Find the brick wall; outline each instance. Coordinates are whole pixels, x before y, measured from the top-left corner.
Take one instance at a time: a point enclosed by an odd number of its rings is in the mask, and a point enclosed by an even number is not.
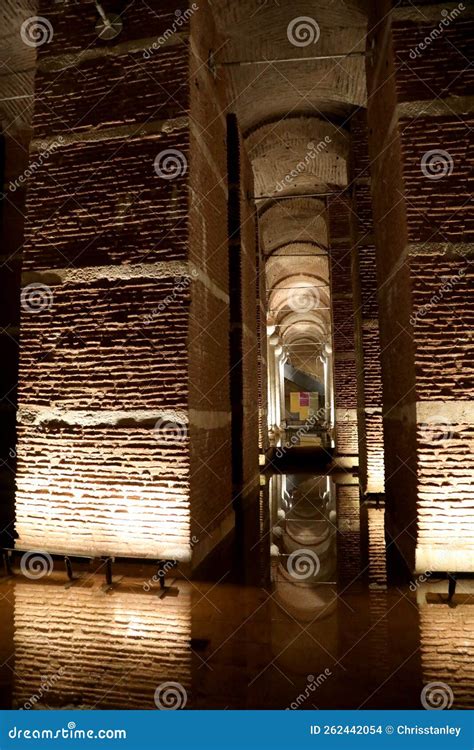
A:
[[[338,584],[344,588],[356,582],[362,570],[361,557],[361,544],[360,501],[358,485],[336,484],[336,505],[338,536],[337,549]]]
[[[211,74],[206,64],[208,51],[216,43],[211,16],[204,2],[164,45],[152,46],[184,9],[173,0],[155,9],[141,1],[123,11],[123,31],[109,42],[98,38],[94,29],[98,16],[93,1],[66,6],[43,0],[40,11],[54,26],[54,40],[40,48],[32,159],[47,146],[51,146],[50,158],[34,170],[28,187],[23,286],[25,295],[34,283],[44,285],[41,309],[22,310],[16,529],[21,546],[103,554],[190,558],[192,534],[200,540],[193,551],[197,561],[217,542],[231,522],[230,450],[229,355],[227,340],[229,327],[226,213],[227,203],[226,139],[223,80]],[[117,11],[113,2],[104,4],[109,11]]]
[[[384,491],[383,425],[382,420],[382,382],[381,377],[376,268],[376,257],[373,233],[372,204],[370,190],[370,169],[368,154],[366,110],[358,110],[351,119],[353,204],[351,215],[352,247],[352,273],[354,296],[354,313],[356,345],[358,407],[358,424],[361,486],[364,492],[377,493]]]
[[[472,150],[468,150],[472,120],[472,72],[465,65],[464,52],[472,41],[472,9],[467,8],[459,15],[442,14],[444,6],[435,3],[420,10],[409,6],[391,10],[388,2],[372,3],[369,45],[374,44],[374,57],[367,67],[369,97],[368,110],[379,293],[382,363],[388,528],[412,569],[472,571],[471,547],[474,533],[470,520],[474,507],[474,497],[469,481],[473,412],[466,388],[474,370],[467,335],[472,326],[469,311],[469,297],[472,293],[469,258],[472,253],[472,221],[468,216],[468,189],[472,174]]]
[[[336,417],[336,450],[338,455],[356,457],[359,451],[358,442],[357,407],[357,385],[355,339],[354,304],[352,288],[350,219],[351,209],[348,198],[336,197],[328,200],[328,223],[330,243],[330,265],[334,356],[334,386]]]

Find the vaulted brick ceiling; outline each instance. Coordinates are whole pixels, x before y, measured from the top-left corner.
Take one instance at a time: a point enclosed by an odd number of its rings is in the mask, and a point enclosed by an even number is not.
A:
[[[269,61],[262,65],[226,65],[234,108],[246,137],[248,152],[253,166],[263,252],[267,258],[268,322],[276,327],[294,362],[301,351],[307,357],[315,356],[320,345],[331,338],[329,283],[328,240],[324,202],[315,198],[281,200],[282,196],[301,196],[341,189],[347,185],[347,168],[350,144],[347,123],[354,109],[366,103],[365,59],[354,54],[364,52],[367,21],[365,3],[360,0],[296,0],[241,0],[212,0],[222,37],[222,47],[214,53],[216,62]],[[298,62],[287,59],[352,53],[348,58]]]

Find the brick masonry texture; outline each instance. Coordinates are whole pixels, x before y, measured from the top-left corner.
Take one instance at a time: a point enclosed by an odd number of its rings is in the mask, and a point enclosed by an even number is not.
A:
[[[339,455],[358,455],[358,429],[356,416],[357,402],[357,388],[354,307],[352,292],[350,222],[351,207],[345,198],[337,198],[328,201],[328,223],[330,242],[330,266],[332,301],[334,356],[334,384],[336,415],[336,450]]]
[[[422,671],[424,684],[441,681],[450,686],[453,693],[453,702],[452,709],[472,709],[474,690],[474,667],[469,654],[473,646],[474,622],[474,610],[469,606],[455,608],[441,607],[436,602],[428,602],[420,605],[420,630]]]
[[[32,163],[44,137],[53,134],[57,145],[44,165],[34,168],[28,187],[24,284],[38,281],[51,285],[51,304],[37,313],[23,312],[21,324],[19,451],[15,523],[20,545],[88,553],[189,559],[192,547],[208,541],[231,510],[230,455],[227,234],[224,218],[227,207],[226,143],[222,78],[214,80],[205,63],[209,49],[218,44],[206,3],[171,42],[144,58],[142,49],[168,28],[182,11],[177,2],[167,2],[156,12],[140,1],[122,15],[124,31],[107,44],[91,34],[97,15],[94,3],[82,3],[80,20],[77,5],[59,9],[50,1],[40,6],[55,28],[54,42],[40,53]],[[155,170],[155,158],[170,148],[178,152],[182,167],[175,179],[163,179]],[[69,56],[87,48],[79,61]],[[114,12],[115,3],[105,3],[106,10]],[[163,125],[151,121],[175,118]],[[139,42],[145,28],[148,40]],[[200,540],[191,546],[191,535]]]
[[[82,427],[64,425],[59,420],[42,426],[18,425],[19,438],[16,507],[16,529],[33,549],[44,549],[46,540],[50,551],[78,551],[88,554],[112,554],[174,559],[187,554],[187,535],[190,531],[189,476],[189,439],[186,428],[168,423],[158,430],[153,429],[155,420],[138,428],[135,424],[125,425]]]
[[[397,67],[396,89],[400,101],[432,100],[436,97],[445,98],[449,96],[465,96],[474,94],[474,72],[468,64],[474,42],[474,35],[471,18],[466,18],[462,12],[436,39],[417,54],[410,55],[411,50],[415,50],[438,26],[443,16],[442,11],[444,6],[439,3],[439,17],[437,21],[426,21],[421,23],[412,21],[396,21],[393,25],[393,35],[395,59]],[[423,21],[421,13],[419,20]]]
[[[206,3],[199,3],[199,11],[192,17],[192,48],[190,58],[190,80],[191,114],[189,176],[189,258],[208,275],[211,281],[219,290],[220,297],[193,284],[189,339],[189,408],[204,411],[204,423],[191,427],[191,523],[193,532],[204,544],[227,515],[233,517],[231,502],[232,492],[231,475],[231,419],[229,369],[229,332],[230,320],[228,294],[229,290],[227,215],[227,165],[226,122],[222,113],[225,107],[224,81],[221,74],[214,78],[207,65],[208,52],[220,44],[215,34],[211,12]],[[219,421],[216,425],[211,422],[213,416]]]
[[[86,51],[98,51],[111,50],[117,45],[135,40],[139,42],[144,36],[144,29],[147,38],[158,37],[171,28],[179,10],[181,14],[186,6],[183,2],[179,8],[175,0],[160,0],[159,7],[150,4],[144,0],[135,0],[124,8],[123,3],[119,0],[105,0],[101,3],[106,13],[120,14],[123,24],[123,28],[119,35],[112,42],[99,38],[94,26],[99,18],[94,0],[83,0],[77,3],[69,2],[66,14],[64,7],[52,0],[41,0],[37,11],[46,16],[53,26],[54,34],[52,41],[47,45],[39,48],[40,61],[42,62],[52,56],[61,56],[78,54]],[[184,24],[181,29],[186,31],[188,27]]]
[[[468,259],[473,226],[466,202],[472,178],[472,150],[469,145],[472,116],[467,96],[472,90],[472,72],[466,67],[462,52],[472,35],[472,22],[457,18],[413,61],[408,54],[428,33],[426,23],[398,21],[396,13],[378,25],[375,35],[375,57],[367,68],[369,96],[368,112],[371,156],[374,160],[372,193],[374,202],[379,290],[386,453],[388,527],[410,566],[419,570],[472,570],[472,557],[469,551],[474,496],[465,479],[470,466],[472,408],[467,399],[467,386],[473,371],[468,332],[472,325],[469,299],[472,287]],[[439,174],[423,166],[432,150],[441,151],[443,161]],[[370,27],[387,12],[388,3],[372,4]],[[464,97],[457,113],[448,100],[461,91]],[[381,45],[388,24],[387,44]],[[412,102],[425,102],[413,110]]]
[[[233,414],[233,468],[234,494],[244,503],[248,494],[252,495],[251,489],[258,481],[258,428],[259,410],[257,397],[259,368],[257,340],[257,262],[255,206],[247,197],[254,193],[253,174],[238,127],[236,118],[231,115],[228,119],[229,208],[229,270],[230,274],[229,285],[233,298],[231,302],[231,399]]]
[[[359,111],[351,118],[352,152],[353,205],[351,215],[352,247],[352,278],[354,297],[356,346],[359,443],[361,484],[364,492],[384,492],[384,482],[382,406],[382,379],[380,361],[380,338],[379,334],[376,263],[376,253],[373,241],[373,222],[370,183],[371,168],[368,159],[367,124],[365,111]]]
[[[23,406],[52,406],[64,409],[121,410],[144,408],[150,409],[187,408],[186,356],[189,310],[189,289],[175,293],[176,281],[171,277],[158,282],[154,279],[102,280],[89,283],[69,283],[52,287],[53,303],[50,309],[39,312],[23,312],[22,347],[19,387],[20,401]],[[167,303],[168,295],[173,300]]]
[[[75,267],[143,262],[150,263],[162,260],[180,260],[186,258],[188,229],[186,216],[188,207],[187,175],[179,176],[173,180],[161,179],[154,170],[154,159],[165,149],[179,149],[187,158],[189,151],[189,131],[184,127],[178,131],[145,139],[122,138],[92,143],[78,143],[55,150],[43,166],[36,170],[28,185],[24,270],[36,270],[65,267],[71,262]]]
[[[95,709],[99,703],[102,709],[157,709],[154,699],[156,687],[167,681],[179,682],[191,698],[191,602],[189,592],[181,591],[179,597],[167,597],[157,609],[154,595],[144,596],[142,591],[129,592],[115,591],[113,596],[105,596],[98,587],[76,587],[68,590],[58,585],[46,585],[36,582],[15,585],[14,597],[15,645],[15,681],[13,698],[15,708],[62,708],[69,704],[81,709]],[[40,696],[40,702],[32,704],[32,696]]]
[[[448,259],[435,253],[410,258],[410,267],[413,289],[413,300],[414,338],[416,346],[415,364],[417,375],[417,397],[422,400],[445,400],[452,401],[465,398],[471,386],[474,375],[474,355],[472,347],[468,345],[468,332],[474,330],[474,306],[473,302],[474,274],[469,258]]]
[[[342,485],[336,485],[336,501],[338,532],[337,558],[338,564],[338,583],[343,586],[352,583],[359,575],[362,567],[361,562],[360,521],[360,502],[358,486]]]
[[[474,126],[474,116],[453,114],[448,117],[429,118],[421,116],[415,120],[402,118],[399,125],[403,147],[403,174],[406,193],[406,206],[408,235],[410,242],[474,242],[474,219],[470,204],[470,199],[474,185],[474,150],[472,146],[472,130]],[[447,154],[445,158],[447,172],[441,179],[428,179],[423,172],[421,164],[424,155],[435,149],[441,150]]]
[[[145,59],[141,50],[111,57],[104,57],[85,61],[61,72],[39,70],[36,79],[36,90],[37,104],[34,117],[35,138],[39,139],[63,133],[80,133],[93,127],[96,132],[106,128],[126,124],[135,126],[138,133],[142,124],[151,120],[166,120],[179,116],[188,111],[187,85],[188,65],[186,44],[173,47],[165,47],[157,51],[149,60]],[[98,61],[101,67],[98,75]]]

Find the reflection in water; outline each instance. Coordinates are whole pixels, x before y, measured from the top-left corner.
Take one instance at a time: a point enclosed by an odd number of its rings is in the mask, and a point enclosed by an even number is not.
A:
[[[271,544],[272,566],[272,580],[276,593],[275,600],[280,603],[285,611],[300,621],[311,620],[318,616],[329,616],[336,602],[336,537],[334,492],[329,477],[273,476],[270,482],[272,538]]]
[[[420,622],[421,655],[423,679],[424,684],[441,681],[451,688],[453,695],[453,708],[474,709],[474,661],[472,657],[474,650],[474,606],[468,604],[452,607],[446,606],[445,597],[446,586],[432,582],[420,584],[417,594]],[[459,598],[473,602],[474,586],[472,581],[462,581],[458,584]]]
[[[169,680],[178,681],[188,690],[191,682],[191,650],[190,641],[191,623],[189,594],[184,592],[175,597],[161,599],[138,592],[116,591],[109,595],[96,585],[66,587],[42,582],[26,583],[20,581],[14,588],[14,635],[15,657],[14,706],[19,707],[32,702],[36,708],[57,708],[70,707],[111,709],[115,708],[138,709],[155,708],[154,693],[159,684]],[[32,696],[41,698],[37,703]]]
[[[237,569],[224,553],[217,555],[215,583],[173,581],[174,590],[161,599],[155,590],[143,593],[141,581],[126,577],[107,594],[93,574],[69,586],[61,575],[32,582],[20,577],[0,582],[0,595],[4,596],[0,645],[0,682],[7,691],[2,705],[30,708],[155,708],[155,689],[165,682],[179,683],[188,694],[187,708],[340,708],[419,708],[422,689],[428,682],[445,682],[453,692],[453,708],[474,707],[473,587],[461,580],[451,608],[446,603],[446,583],[431,581],[413,588],[392,586],[387,583],[383,506],[361,501],[355,478],[343,473],[328,477],[302,475],[274,476],[260,487],[261,499],[239,523],[247,549],[253,550],[253,560],[238,557]],[[307,688],[322,674],[326,675],[313,691]]]

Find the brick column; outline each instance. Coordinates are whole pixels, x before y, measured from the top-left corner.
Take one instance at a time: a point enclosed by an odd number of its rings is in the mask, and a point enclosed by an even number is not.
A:
[[[474,100],[472,96],[472,71],[467,65],[472,37],[472,9],[436,4],[416,8],[407,2],[391,10],[388,0],[372,2],[368,44],[374,55],[368,63],[368,118],[379,293],[388,530],[413,571],[473,571],[474,559],[472,555],[474,499],[470,477],[472,470],[472,404],[466,391],[473,368],[468,339],[472,324],[468,303],[473,288],[469,260],[473,247],[472,215],[468,214],[469,182],[472,178],[472,129],[474,122]]]
[[[333,365],[334,374],[336,455],[344,458],[352,465],[358,462],[357,388],[354,315],[351,268],[350,203],[346,197],[339,197],[328,200],[328,221],[330,245],[331,291],[334,352]]]
[[[226,158],[226,124],[223,112],[223,79],[213,76],[206,63],[209,50],[217,44],[206,2],[196,11],[172,0],[155,9],[144,3],[130,5],[122,12],[122,32],[107,42],[94,31],[98,16],[94,1],[66,5],[43,0],[39,13],[51,22],[55,37],[39,49],[32,163],[46,144],[55,146],[48,160],[37,166],[29,183],[23,285],[30,302],[22,312],[18,431],[19,445],[15,522],[20,546],[81,553],[149,556],[182,560],[198,561],[232,525],[230,464],[229,325]]]
[[[232,420],[232,466],[233,496],[240,501],[256,487],[259,481],[258,448],[259,412],[258,403],[257,294],[257,276],[256,221],[255,208],[249,196],[253,195],[253,177],[251,167],[243,146],[235,115],[229,115],[227,119],[228,125],[229,223],[229,281],[230,303],[230,377]]]
[[[377,292],[376,260],[370,187],[370,169],[368,154],[366,110],[358,110],[351,119],[353,205],[351,215],[352,249],[352,273],[354,297],[357,376],[359,451],[361,487],[364,493],[384,493],[384,465],[382,409],[382,382],[380,360],[380,343]]]

